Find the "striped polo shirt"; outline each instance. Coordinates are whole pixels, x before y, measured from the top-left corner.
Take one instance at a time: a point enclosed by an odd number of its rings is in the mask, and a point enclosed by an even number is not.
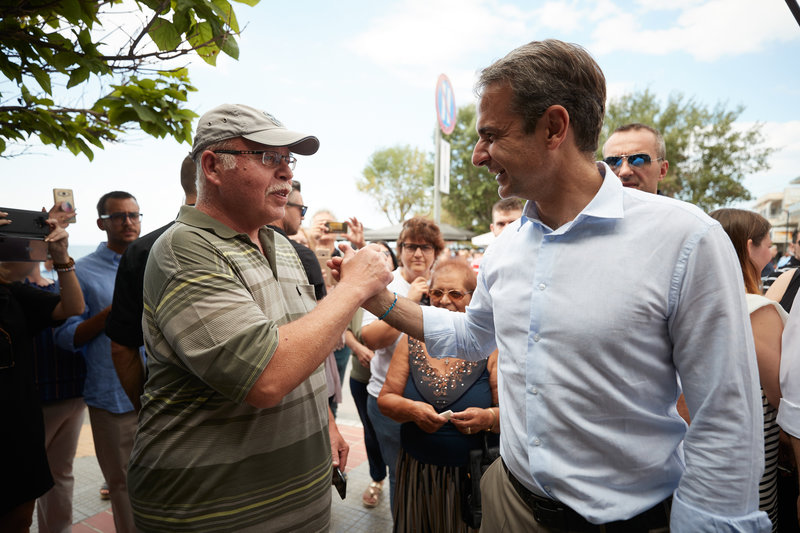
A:
[[[314,291],[289,240],[264,227],[258,232],[264,254],[245,236],[190,206],[183,206],[177,221],[154,245],[145,271],[143,320],[148,372],[134,447],[129,465],[128,484],[137,527],[144,531],[328,531],[330,517],[331,453],[329,443],[325,377],[321,366],[273,408],[257,409],[244,402],[245,397],[267,366],[278,345],[278,327],[306,315],[315,305]]]

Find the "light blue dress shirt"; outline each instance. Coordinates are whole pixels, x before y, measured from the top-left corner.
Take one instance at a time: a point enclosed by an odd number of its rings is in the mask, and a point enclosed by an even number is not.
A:
[[[103,332],[83,346],[78,348],[74,347],[74,333],[80,323],[101,311],[112,303],[115,278],[121,255],[113,251],[103,241],[94,252],[76,261],[76,273],[85,299],[85,309],[83,315],[71,317],[54,332],[57,344],[64,349],[82,352],[86,361],[87,373],[84,389],[84,398],[87,405],[119,414],[132,411],[133,407],[118,379],[111,356],[110,340]]]
[[[539,220],[535,204],[527,203],[522,218],[507,228],[488,249],[481,264],[477,287],[466,313],[452,313],[438,308],[423,308],[425,341],[430,354],[459,354],[477,360],[499,347],[498,369],[502,456],[513,474],[531,491],[563,502],[595,524],[631,518],[674,493],[671,531],[769,531],[770,522],[758,509],[758,485],[763,469],[762,413],[756,361],[741,272],[733,247],[719,224],[689,204],[623,187],[608,167],[601,163],[598,167],[607,178],[594,198],[574,220],[552,231]],[[674,408],[681,391],[675,372],[681,379],[693,421],[689,429]]]

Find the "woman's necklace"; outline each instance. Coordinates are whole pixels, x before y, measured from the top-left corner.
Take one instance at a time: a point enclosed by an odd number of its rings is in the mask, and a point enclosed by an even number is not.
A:
[[[479,363],[472,361],[467,361],[462,359],[452,358],[452,367],[450,358],[442,359],[445,367],[443,372],[431,366],[420,342],[415,339],[411,339],[410,348],[413,358],[413,362],[420,372],[422,381],[432,390],[434,395],[438,397],[447,395],[449,391],[454,391],[458,386],[464,387],[463,378],[471,373]]]

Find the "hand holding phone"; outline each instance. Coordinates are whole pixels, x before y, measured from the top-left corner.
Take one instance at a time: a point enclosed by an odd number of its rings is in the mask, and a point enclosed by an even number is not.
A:
[[[67,213],[75,211],[74,198],[72,189],[62,189],[54,188],[53,193],[54,203],[57,208],[60,203],[64,203],[61,207],[62,210]],[[74,215],[70,218],[64,221],[68,223],[76,223],[76,218]]]
[[[333,468],[332,481],[332,485],[336,488],[339,495],[342,500],[344,500],[346,495],[346,477],[337,466]]]

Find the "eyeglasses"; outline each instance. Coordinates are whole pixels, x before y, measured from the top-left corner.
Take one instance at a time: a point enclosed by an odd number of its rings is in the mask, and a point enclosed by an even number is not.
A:
[[[115,212],[115,213],[100,215],[100,219],[106,220],[110,219],[114,223],[119,224],[123,223],[126,219],[130,219],[132,223],[137,223],[141,221],[143,214],[139,212]]]
[[[408,250],[412,253],[416,253],[417,250],[420,249],[425,253],[430,252],[434,250],[433,246],[429,244],[400,243],[403,249]]]
[[[429,291],[430,296],[438,300],[442,298],[446,294],[451,301],[459,301],[468,294],[472,294],[473,291],[462,292],[453,289],[447,290],[439,289],[435,289]]]
[[[652,162],[651,156],[645,153],[636,153],[638,154],[611,156],[604,158],[604,162],[613,168],[617,168],[621,166],[623,160],[626,160],[630,166],[639,168],[649,164]],[[659,157],[656,161],[664,159]]]
[[[301,216],[305,216],[306,212],[307,212],[308,206],[307,206],[300,204],[289,202],[287,202],[287,206],[295,207],[300,208],[301,214]]]
[[[274,151],[258,150],[214,150],[213,153],[218,154],[230,154],[234,155],[257,154],[262,154],[262,163],[269,168],[278,167],[282,161],[286,162],[291,170],[294,170],[297,161],[296,158],[290,155],[288,156],[280,154]]]

